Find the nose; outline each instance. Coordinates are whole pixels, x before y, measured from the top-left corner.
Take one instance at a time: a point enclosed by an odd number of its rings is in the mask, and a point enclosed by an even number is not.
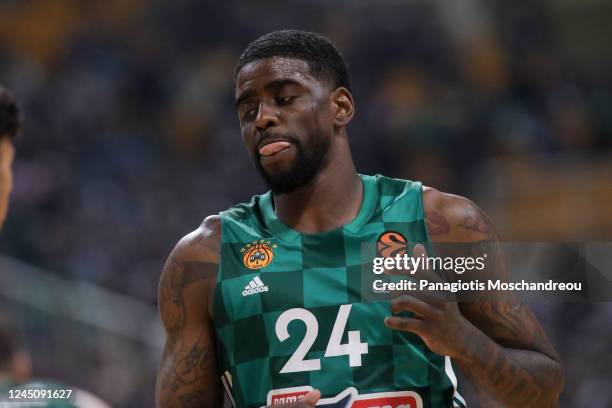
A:
[[[273,107],[263,102],[260,105],[258,114],[255,120],[255,125],[258,130],[263,131],[267,130],[268,128],[278,126],[279,122],[277,117],[278,113],[273,108]]]

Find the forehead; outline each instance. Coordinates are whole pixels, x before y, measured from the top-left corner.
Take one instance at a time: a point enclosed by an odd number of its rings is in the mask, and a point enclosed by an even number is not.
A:
[[[281,79],[292,79],[305,84],[316,80],[310,73],[310,69],[308,63],[302,60],[282,57],[272,57],[253,61],[243,66],[238,73],[236,80],[236,91],[247,88],[266,85],[264,84]]]

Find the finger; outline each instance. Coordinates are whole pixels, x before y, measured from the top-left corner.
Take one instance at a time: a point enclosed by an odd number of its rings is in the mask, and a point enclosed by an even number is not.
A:
[[[418,316],[428,319],[433,319],[438,317],[441,305],[437,304],[431,304],[427,303],[422,300],[410,295],[405,294],[394,299],[391,304],[391,310],[394,315],[403,311],[408,311],[412,312]]]
[[[392,316],[389,316],[385,318],[384,322],[387,327],[391,329],[412,332],[418,334],[422,331],[425,325],[425,322],[421,320],[413,318],[408,318]]]
[[[299,399],[300,402],[303,403],[314,406],[319,400],[321,398],[321,394],[319,390],[314,389],[310,391]]]

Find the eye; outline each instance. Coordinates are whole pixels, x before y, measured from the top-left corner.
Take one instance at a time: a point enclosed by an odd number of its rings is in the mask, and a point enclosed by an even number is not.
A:
[[[293,96],[294,95],[290,96],[278,97],[276,99],[277,104],[282,106],[283,105],[287,105],[291,103],[297,96]]]
[[[255,108],[249,108],[245,110],[242,116],[243,118],[243,120],[248,120],[252,119],[256,116],[257,112],[257,109]]]

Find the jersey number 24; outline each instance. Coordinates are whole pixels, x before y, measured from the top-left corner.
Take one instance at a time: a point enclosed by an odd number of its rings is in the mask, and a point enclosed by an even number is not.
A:
[[[315,315],[307,309],[301,308],[293,308],[285,311],[278,318],[275,325],[275,332],[281,343],[289,338],[288,327],[289,323],[294,320],[301,320],[306,325],[306,333],[300,344],[283,367],[279,373],[288,373],[321,370],[321,359],[305,359],[306,355],[316,340],[318,333],[319,326]],[[340,306],[325,352],[324,357],[331,357],[349,355],[349,367],[357,367],[362,365],[361,354],[368,354],[368,344],[361,342],[360,331],[348,331],[348,343],[341,344],[342,337],[345,330],[352,305],[348,304]]]

